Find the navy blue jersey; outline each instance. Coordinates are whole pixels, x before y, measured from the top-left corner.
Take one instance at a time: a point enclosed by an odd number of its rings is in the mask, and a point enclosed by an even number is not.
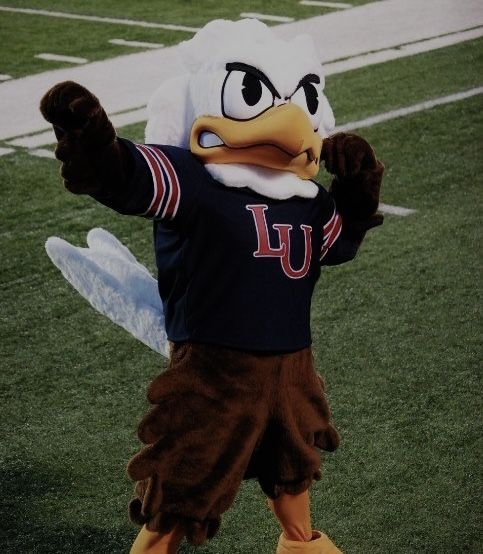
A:
[[[313,290],[320,273],[321,266],[346,262],[355,256],[358,245],[344,238],[341,219],[330,194],[321,187],[314,199],[295,197],[285,200],[274,200],[258,194],[247,188],[231,188],[217,182],[188,150],[170,146],[136,145],[122,138],[122,143],[132,154],[135,170],[129,185],[115,197],[98,200],[122,213],[143,215],[154,220],[154,239],[159,291],[164,307],[167,333],[170,340],[214,343],[243,350],[277,352],[298,350],[310,345],[310,309]]]

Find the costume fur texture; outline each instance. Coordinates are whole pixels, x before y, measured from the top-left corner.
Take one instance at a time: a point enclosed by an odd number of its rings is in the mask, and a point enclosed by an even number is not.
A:
[[[324,396],[324,384],[314,370],[312,354],[309,348],[290,354],[261,356],[216,346],[185,343],[174,347],[168,371],[156,378],[148,389],[148,400],[154,406],[139,425],[139,438],[146,446],[129,462],[128,471],[131,478],[138,481],[136,489],[138,497],[130,503],[131,519],[140,524],[148,523],[151,530],[165,530],[175,523],[182,523],[191,544],[200,544],[213,535],[219,527],[221,516],[232,504],[243,479],[257,477],[264,494],[273,499],[283,493],[297,494],[306,490],[313,481],[321,478],[319,456],[314,446],[325,451],[335,451],[340,439],[330,421],[330,411]]]
[[[122,327],[153,350],[169,358],[169,350],[162,303],[159,296],[157,280],[153,278],[146,267],[139,263],[129,250],[112,235],[103,229],[96,228],[90,230],[87,236],[87,248],[77,247],[58,237],[50,237],[45,244],[47,253],[52,261],[61,271],[63,275],[80,294],[89,301],[94,308]]]
[[[296,494],[307,489],[320,475],[319,449],[333,451],[340,440],[330,421],[330,412],[308,347],[288,354],[273,353],[268,355],[188,342],[175,345],[168,371],[152,381],[147,397],[153,407],[140,424],[139,437],[145,447],[129,462],[128,473],[136,483],[136,497],[129,508],[133,521],[162,533],[181,523],[191,544],[201,544],[216,533],[222,513],[230,507],[242,479],[256,477],[266,495],[275,498],[282,493]],[[383,223],[377,211],[383,166],[368,143],[359,136],[341,133],[327,137],[335,122],[323,90],[323,74],[312,42],[303,36],[288,43],[275,38],[266,26],[256,21],[212,22],[182,47],[187,69],[186,74],[161,86],[148,107],[149,120],[145,135],[148,142],[189,147],[191,125],[200,116],[224,118],[219,96],[227,77],[226,62],[241,61],[261,69],[280,94],[270,109],[289,102],[303,75],[316,75],[321,113],[320,126],[310,131],[324,137],[322,151],[317,153],[316,164],[322,162],[333,177],[330,191],[343,221],[340,237],[360,245],[367,230]],[[118,138],[101,104],[92,93],[74,82],[56,84],[42,99],[41,112],[53,124],[58,140],[56,155],[63,163],[61,171],[67,189],[78,194],[89,194],[123,214],[135,162],[125,146]],[[226,187],[248,187],[264,198],[282,200],[296,196],[306,199],[315,198],[319,189],[315,183],[294,173],[248,164],[207,163],[204,168]],[[131,265],[134,286],[153,287],[136,261],[124,256],[123,262]],[[122,274],[121,256],[114,254],[109,274],[104,280],[109,286],[110,275]],[[98,260],[90,252],[87,257],[95,264]]]
[[[256,20],[245,20],[234,22],[217,20],[210,23],[197,33],[193,39],[182,44],[180,49],[186,69],[186,74],[163,83],[154,94],[148,106],[149,118],[145,135],[146,143],[174,145],[189,148],[189,132],[192,123],[197,117],[207,114],[222,117],[219,94],[226,76],[226,63],[235,59],[240,59],[261,69],[275,83],[282,98],[289,96],[296,88],[300,75],[317,74],[321,80],[322,123],[318,131],[323,139],[335,127],[335,119],[329,103],[322,91],[324,87],[324,77],[312,39],[308,36],[299,36],[289,42],[275,38],[273,32],[264,24]],[[228,186],[251,188],[260,194],[271,198],[286,199],[295,195],[313,199],[317,193],[317,185],[287,172],[267,171],[263,168],[241,164],[206,164],[206,168],[214,178]]]

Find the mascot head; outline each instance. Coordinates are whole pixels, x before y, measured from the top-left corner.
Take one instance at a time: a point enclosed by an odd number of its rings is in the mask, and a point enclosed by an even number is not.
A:
[[[170,144],[188,148],[202,161],[213,176],[227,186],[248,187],[265,196],[283,199],[291,196],[314,197],[318,188],[310,179],[318,174],[322,140],[334,126],[333,113],[323,92],[324,82],[321,66],[311,37],[300,36],[288,42],[280,39],[264,24],[256,20],[245,19],[237,22],[218,20],[209,23],[190,40],[179,46],[187,72],[182,76],[167,82],[155,93],[148,107],[149,120],[146,130],[146,142]]]

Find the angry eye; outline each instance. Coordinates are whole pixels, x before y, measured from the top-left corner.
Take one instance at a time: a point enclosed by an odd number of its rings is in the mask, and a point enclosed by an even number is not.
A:
[[[274,95],[263,81],[257,76],[249,72],[234,70],[229,72],[225,80],[222,91],[222,111],[224,116],[232,119],[241,120],[247,120],[257,116],[274,105]]]
[[[303,109],[309,118],[314,129],[317,130],[320,124],[322,113],[322,104],[319,100],[319,89],[316,83],[308,82],[299,87],[291,97],[290,101]]]

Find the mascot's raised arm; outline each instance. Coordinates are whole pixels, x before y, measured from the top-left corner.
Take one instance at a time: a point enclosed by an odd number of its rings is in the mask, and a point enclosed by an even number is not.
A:
[[[340,440],[331,422],[323,384],[314,368],[311,350],[310,309],[312,293],[323,266],[347,262],[355,256],[367,230],[383,222],[377,211],[383,166],[368,143],[354,134],[327,135],[335,125],[332,111],[323,92],[324,78],[313,43],[307,36],[288,42],[277,39],[265,25],[254,20],[212,22],[181,46],[186,62],[186,74],[161,86],[150,103],[145,145],[119,138],[97,98],[80,84],[62,82],[46,93],[41,102],[42,115],[53,124],[58,141],[56,156],[63,162],[61,171],[67,190],[86,195],[121,213],[153,219],[158,282],[115,238],[101,230],[90,231],[89,248],[81,251],[58,239],[48,239],[48,252],[70,281],[98,308],[156,350],[166,353],[167,339],[171,345],[169,368],[150,384],[147,398],[153,406],[138,428],[143,447],[128,464],[128,473],[137,484],[129,512],[133,521],[143,526],[131,550],[132,554],[176,552],[183,537],[195,546],[216,535],[223,513],[231,506],[243,478],[257,478],[282,529],[276,553],[340,553],[326,535],[312,529],[308,489],[320,476],[320,450],[334,451]],[[321,164],[334,176],[329,193],[313,181]]]

